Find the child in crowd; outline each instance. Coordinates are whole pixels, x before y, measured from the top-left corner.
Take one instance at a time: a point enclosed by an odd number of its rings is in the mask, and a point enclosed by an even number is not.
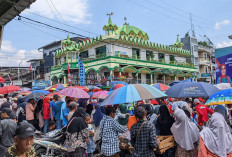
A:
[[[93,153],[95,150],[94,142],[93,139],[94,133],[94,129],[92,125],[93,124],[90,124],[91,117],[87,112],[86,114],[85,121],[88,126],[89,134],[89,141],[87,145],[87,151],[86,151],[88,155],[88,157],[93,157]]]

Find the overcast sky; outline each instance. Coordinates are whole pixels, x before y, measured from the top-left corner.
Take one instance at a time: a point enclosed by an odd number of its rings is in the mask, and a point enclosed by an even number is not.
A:
[[[213,42],[216,47],[223,47],[232,45],[232,40],[228,40],[228,35],[232,35],[232,16],[231,12],[232,0],[196,0],[192,1],[188,0],[107,0],[38,0],[30,6],[30,8],[25,10],[21,15],[41,22],[67,30],[87,37],[94,37],[104,33],[102,29],[104,24],[106,24],[108,20],[106,13],[113,12],[112,20],[119,28],[124,22],[124,17],[127,17],[127,21],[130,25],[135,26],[148,33],[150,41],[169,45],[175,43],[177,33],[182,37],[191,29],[190,20],[190,12],[192,15],[192,21],[198,40],[205,40],[204,35],[208,36]],[[22,61],[24,62],[20,65],[28,65],[27,60],[34,58],[42,58],[41,52],[38,52],[38,48],[57,40],[63,39],[67,37],[68,33],[57,31],[34,23],[23,18],[19,21],[17,17],[5,26],[4,30],[2,46],[0,54],[0,66],[17,66]],[[72,27],[66,26],[64,24],[71,25]],[[69,34],[72,38],[75,35]],[[52,21],[53,20],[57,21],[63,24]],[[52,19],[52,20],[45,19],[47,18]]]

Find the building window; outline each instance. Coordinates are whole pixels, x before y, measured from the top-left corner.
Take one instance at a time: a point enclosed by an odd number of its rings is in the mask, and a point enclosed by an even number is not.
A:
[[[175,59],[174,55],[170,55],[170,57],[169,55],[170,63],[174,63]]]
[[[64,63],[66,63],[66,55],[64,58]]]
[[[204,53],[204,60],[207,60],[207,53]]]
[[[80,58],[88,58],[88,51],[83,51],[85,52],[82,52],[79,54]]]
[[[72,53],[72,59],[75,59],[76,57],[76,53]]]
[[[164,54],[162,53],[158,53],[159,62],[160,61],[164,61],[165,57],[164,59]]]
[[[154,55],[152,51],[148,51],[147,49],[146,54],[146,58],[149,59],[151,58],[152,60],[154,57]]]
[[[132,57],[138,59],[140,58],[140,50],[135,48],[132,48]]]
[[[105,54],[106,56],[106,46],[102,46],[100,47],[99,47],[95,49],[96,51],[96,58],[103,57]]]
[[[205,67],[205,73],[208,73],[208,67]]]

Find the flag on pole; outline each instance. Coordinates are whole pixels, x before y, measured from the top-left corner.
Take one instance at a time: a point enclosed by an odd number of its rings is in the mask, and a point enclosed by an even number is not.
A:
[[[13,85],[13,82],[9,74],[8,75],[8,76],[10,80],[12,85]]]
[[[70,69],[70,64],[68,62],[68,84],[70,85],[71,84],[71,80]]]
[[[85,67],[80,57],[78,55],[78,61],[79,75],[79,85],[81,86],[85,86]]]
[[[31,62],[28,72],[30,72],[32,68],[32,64]]]

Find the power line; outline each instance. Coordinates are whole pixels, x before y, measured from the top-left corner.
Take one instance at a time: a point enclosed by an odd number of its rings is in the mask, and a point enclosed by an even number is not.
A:
[[[49,20],[63,25],[74,28],[81,31],[95,35],[100,35],[95,33],[79,28],[68,24],[66,24],[61,22],[48,18],[44,16],[39,15],[35,13],[31,12],[25,10],[25,12],[27,12],[36,16]]]
[[[19,18],[23,18],[30,21],[41,24],[41,25],[45,25],[45,26],[53,28],[70,34],[76,35],[81,38],[86,38],[85,36],[69,31],[68,31],[64,29],[53,26],[50,25],[39,21],[28,18],[20,15],[18,15]]]
[[[138,3],[131,0],[127,0],[134,4],[145,9],[149,10],[154,13],[156,13],[169,18],[175,20],[186,24],[190,22],[184,21],[179,19],[165,14],[153,9],[151,9],[143,5]],[[231,32],[231,30],[219,30],[217,31],[222,31]],[[204,26],[205,28],[214,29],[214,28],[206,26]],[[192,24],[195,26],[199,26],[200,25]]]
[[[64,22],[65,22],[65,21],[62,15],[55,6],[53,2],[51,1],[53,0],[50,0],[51,3],[60,17]]]

